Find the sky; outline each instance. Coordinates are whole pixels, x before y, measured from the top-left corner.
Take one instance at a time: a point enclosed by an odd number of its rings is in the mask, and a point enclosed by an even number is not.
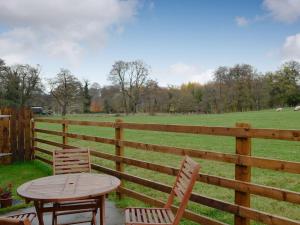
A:
[[[300,0],[228,0],[224,1],[216,0],[87,0],[15,0],[11,1],[0,0],[0,58],[4,59],[7,64],[26,63],[33,65],[40,65],[43,79],[53,78],[62,68],[67,68],[81,80],[88,79],[91,83],[97,82],[101,85],[109,84],[107,77],[115,60],[142,60],[151,67],[150,77],[158,81],[161,86],[174,85],[190,82],[198,82],[203,84],[211,80],[215,69],[220,66],[232,66],[239,63],[251,64],[260,72],[275,70],[286,60],[295,60],[300,61]]]

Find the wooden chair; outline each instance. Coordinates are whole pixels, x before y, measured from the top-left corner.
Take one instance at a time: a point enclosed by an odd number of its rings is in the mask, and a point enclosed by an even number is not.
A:
[[[0,217],[0,224],[3,225],[31,225],[31,223],[36,216],[36,214],[34,213],[23,213],[25,214],[11,215],[13,216],[4,217]]]
[[[163,208],[127,208],[125,211],[125,225],[145,225],[143,224],[152,225],[178,225],[186,207],[188,203],[192,190],[197,178],[200,169],[200,165],[187,156],[186,156],[182,162],[180,170],[178,174],[174,185],[170,194],[167,202]],[[171,210],[171,206],[176,196],[180,201],[180,205],[175,216]]]
[[[54,175],[75,173],[79,173],[84,172],[89,173],[91,172],[90,155],[90,151],[87,149],[63,149],[59,150],[53,150],[53,173]],[[54,203],[53,220],[53,225],[57,225],[57,218],[58,216],[90,212],[92,213],[92,219],[87,221],[74,222],[73,224],[90,222],[92,225],[96,225],[96,216],[99,205],[95,199],[85,199],[87,200],[67,201],[58,203]],[[69,209],[72,208],[72,210]]]
[[[90,153],[88,149],[62,149],[58,150],[54,150],[53,153],[53,173],[54,175],[65,174],[76,173],[80,173],[84,172],[89,173],[91,172],[90,155]]]

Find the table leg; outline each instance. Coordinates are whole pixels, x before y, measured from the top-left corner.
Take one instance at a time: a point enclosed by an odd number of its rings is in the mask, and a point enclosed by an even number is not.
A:
[[[99,203],[100,221],[100,225],[105,225],[105,196],[103,196],[105,195],[101,196],[99,200],[100,200]]]
[[[34,201],[34,203],[38,219],[39,223],[39,225],[44,225],[43,217],[43,213],[42,208],[43,203],[38,201]]]

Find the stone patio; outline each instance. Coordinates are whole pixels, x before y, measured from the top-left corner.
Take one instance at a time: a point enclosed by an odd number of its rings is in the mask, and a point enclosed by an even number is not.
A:
[[[124,223],[124,210],[122,209],[117,208],[113,202],[106,200],[105,207],[105,215],[106,225],[123,225]],[[91,214],[89,213],[81,213],[83,214],[79,214],[67,215],[59,217],[59,223],[64,223],[76,221],[84,220],[84,217],[91,218]],[[4,215],[5,216],[28,212],[35,212],[35,210],[32,206],[31,208],[27,208],[18,210]],[[44,219],[45,225],[51,225],[52,223],[52,214],[50,213],[45,213],[44,215]],[[38,225],[38,223],[37,219],[35,219],[32,225]],[[99,224],[99,214],[97,214],[97,224]],[[80,223],[83,224],[90,224],[88,223]]]

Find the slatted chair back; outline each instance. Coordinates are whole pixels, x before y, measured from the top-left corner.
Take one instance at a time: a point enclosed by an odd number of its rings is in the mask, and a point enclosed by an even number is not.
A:
[[[185,157],[181,164],[181,167],[177,176],[176,180],[169,197],[167,202],[165,206],[165,208],[170,208],[174,201],[175,197],[178,197],[180,201],[180,204],[175,216],[175,218],[173,222],[173,225],[178,225],[186,207],[187,207],[188,202],[192,192],[193,187],[196,181],[200,169],[200,165],[190,158],[190,157],[186,156]]]
[[[10,218],[0,217],[0,224],[3,225],[31,225],[31,223],[28,218],[27,218],[20,220],[12,218]]]
[[[61,149],[57,150],[53,150],[53,174],[56,175],[63,174],[78,173],[87,172],[87,173],[91,172],[90,153],[89,149]]]

